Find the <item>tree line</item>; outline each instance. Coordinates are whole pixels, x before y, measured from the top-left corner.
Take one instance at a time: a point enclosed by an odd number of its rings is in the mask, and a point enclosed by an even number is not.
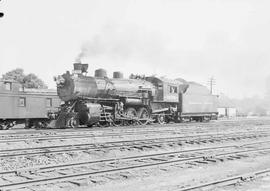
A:
[[[26,74],[25,74],[23,69],[19,68],[12,70],[2,75],[2,79],[5,80],[13,80],[22,84],[24,86],[22,87],[28,88],[43,89],[47,89],[48,87],[38,76],[32,73]]]

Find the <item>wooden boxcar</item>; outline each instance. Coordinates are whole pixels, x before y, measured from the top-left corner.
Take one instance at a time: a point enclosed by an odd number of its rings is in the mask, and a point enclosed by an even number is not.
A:
[[[1,80],[0,83],[0,129],[7,129],[11,127],[17,123],[26,123],[26,127],[30,127],[36,123],[45,123],[48,119],[48,113],[54,113],[57,111],[60,104],[60,100],[57,95],[56,90],[44,89],[29,89],[23,88],[21,84],[17,82],[13,81]]]

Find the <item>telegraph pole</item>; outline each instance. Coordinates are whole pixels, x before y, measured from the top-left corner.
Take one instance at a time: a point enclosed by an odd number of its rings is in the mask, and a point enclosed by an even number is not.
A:
[[[0,18],[4,16],[4,13],[2,12],[0,12]],[[1,1],[2,0],[0,0],[0,1]]]
[[[209,78],[211,79],[208,80],[209,87],[210,85],[210,91],[212,95],[213,93],[213,86],[216,85],[216,81],[214,77],[213,76]]]

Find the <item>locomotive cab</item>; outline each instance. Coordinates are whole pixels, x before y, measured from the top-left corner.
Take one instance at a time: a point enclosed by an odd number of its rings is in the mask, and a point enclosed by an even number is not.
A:
[[[177,81],[171,80],[164,78],[151,77],[147,77],[146,80],[154,84],[156,91],[156,96],[154,97],[154,101],[159,102],[164,102],[173,103],[178,102],[179,97],[178,96],[179,92],[179,88],[178,87],[181,83]]]
[[[170,80],[165,78],[159,78],[151,76],[152,77],[147,77],[146,80],[154,84],[156,92],[156,94],[154,97],[152,103],[151,101],[151,106],[154,117],[158,123],[163,123],[171,121],[176,121],[178,115],[178,111],[179,91],[180,91],[179,86],[183,83],[174,80]]]

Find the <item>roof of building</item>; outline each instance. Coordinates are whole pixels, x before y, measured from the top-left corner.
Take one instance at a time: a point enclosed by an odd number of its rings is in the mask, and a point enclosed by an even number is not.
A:
[[[57,90],[55,89],[41,89],[27,88],[23,88],[24,93],[25,92],[34,93],[57,93]]]

